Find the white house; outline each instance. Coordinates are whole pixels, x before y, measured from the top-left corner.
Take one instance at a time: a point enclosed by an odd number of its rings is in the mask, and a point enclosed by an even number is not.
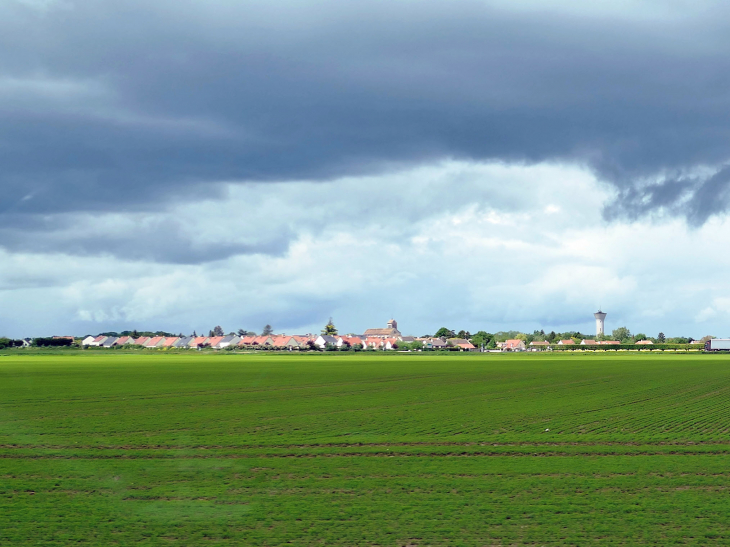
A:
[[[237,345],[241,340],[240,336],[234,335],[229,335],[224,337],[213,347],[216,349],[222,349],[232,345]]]
[[[313,343],[321,349],[323,349],[328,345],[336,345],[338,340],[334,336],[326,335],[320,335]]]

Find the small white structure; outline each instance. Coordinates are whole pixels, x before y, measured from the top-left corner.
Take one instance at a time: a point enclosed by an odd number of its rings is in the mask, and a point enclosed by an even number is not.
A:
[[[593,314],[596,320],[596,335],[604,335],[604,324],[605,318],[607,314],[603,312],[599,308],[599,311]]]
[[[92,345],[95,339],[95,337],[91,336],[87,336],[87,337],[83,339],[82,344],[83,346]]]

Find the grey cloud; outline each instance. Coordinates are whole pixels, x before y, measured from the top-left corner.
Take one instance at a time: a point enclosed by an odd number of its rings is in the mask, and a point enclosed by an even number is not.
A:
[[[634,219],[657,212],[669,214],[673,216],[685,216],[691,226],[701,226],[713,215],[725,212],[730,204],[730,167],[723,167],[713,175],[701,177],[678,176],[664,178],[659,182],[645,185],[624,187],[617,198],[605,208],[604,215],[607,219],[626,218]]]
[[[4,107],[0,104],[0,211],[16,214],[46,214],[54,212],[160,210],[197,192],[216,198],[221,181],[331,180],[338,177],[382,172],[446,158],[515,162],[566,161],[588,165],[617,188],[620,199],[606,211],[607,217],[644,214],[660,207],[698,223],[726,209],[724,177],[687,183],[681,178],[647,186],[644,181],[665,172],[688,172],[698,165],[720,166],[728,160],[730,60],[718,53],[729,49],[728,7],[688,8],[685,17],[642,18],[600,18],[563,12],[509,11],[478,2],[377,4],[316,2],[267,5],[263,3],[113,2],[51,5],[40,11],[13,2],[0,7],[0,83]],[[693,205],[688,209],[676,206],[679,195]]]
[[[39,215],[13,215],[0,219],[0,247],[12,252],[35,253],[59,253],[72,256],[107,256],[136,261],[151,261],[174,264],[196,264],[225,259],[233,255],[258,254],[281,256],[287,249],[293,235],[284,227],[278,227],[277,231],[254,234],[250,233],[237,237],[235,233],[227,240],[199,238],[189,232],[190,227],[168,215],[154,217],[149,221],[116,225],[105,219],[99,220],[99,229],[94,229],[94,218],[87,218],[80,222],[74,215],[43,216]]]

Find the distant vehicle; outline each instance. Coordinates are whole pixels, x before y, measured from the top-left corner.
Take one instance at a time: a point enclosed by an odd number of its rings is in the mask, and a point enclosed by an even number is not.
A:
[[[705,351],[719,351],[721,350],[730,351],[730,339],[720,339],[716,338],[705,341]]]

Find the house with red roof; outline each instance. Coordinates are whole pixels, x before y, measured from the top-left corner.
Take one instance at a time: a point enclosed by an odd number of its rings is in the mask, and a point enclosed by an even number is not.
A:
[[[379,337],[369,337],[364,339],[364,344],[363,344],[365,348],[382,349],[383,345],[383,339]]]
[[[101,335],[94,338],[86,345],[95,346],[101,346],[105,342],[108,337],[106,336],[101,336]]]
[[[514,339],[510,340],[506,340],[501,347],[502,351],[526,351],[526,346],[524,340]]]
[[[216,336],[208,338],[207,345],[208,345],[212,348],[214,348],[223,340],[224,336]]]
[[[140,336],[140,337],[134,340],[134,344],[137,345],[142,345],[142,346],[151,338],[144,336]]]
[[[114,345],[119,346],[134,344],[135,342],[134,338],[130,336],[122,336],[115,341]]]
[[[349,345],[349,347],[353,347],[357,345],[364,347],[364,343],[360,337],[354,336],[349,337],[347,336],[340,336],[335,344],[339,348],[345,345]]]
[[[188,347],[192,349],[197,349],[204,346],[208,345],[209,338],[205,336],[200,336],[194,338],[189,342]]]
[[[396,338],[384,338],[383,341],[382,345],[384,350],[390,350],[397,349],[398,343],[398,339]]]
[[[248,346],[252,345],[255,341],[257,337],[254,335],[248,335],[243,337],[242,337],[238,345],[241,346]]]
[[[279,336],[275,336],[272,343],[273,347],[284,349],[300,349],[300,344],[293,336],[281,335]]]
[[[173,347],[173,345],[181,338],[177,337],[167,337],[165,338],[164,338],[159,347]]]
[[[572,339],[569,339],[565,340],[560,340],[557,345],[575,345],[575,343]]]
[[[160,347],[164,340],[164,337],[159,336],[157,337],[149,338],[143,345],[143,347],[148,348],[153,348]]]

